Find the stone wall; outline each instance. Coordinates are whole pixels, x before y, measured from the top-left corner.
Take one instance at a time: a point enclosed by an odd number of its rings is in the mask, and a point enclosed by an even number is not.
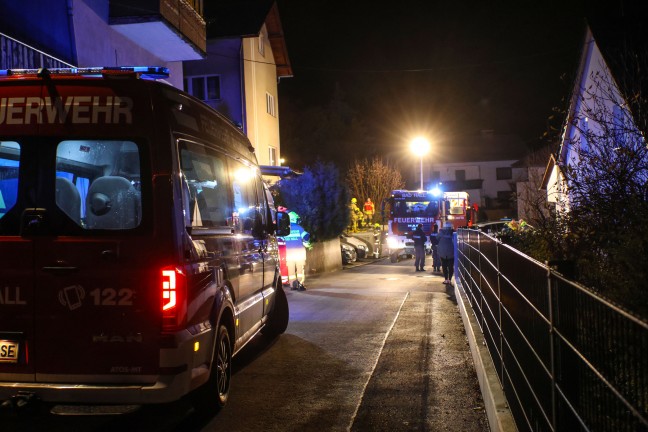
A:
[[[326,241],[314,243],[312,249],[307,251],[306,274],[312,275],[335,271],[342,269],[342,263],[340,246],[340,242],[338,238]]]

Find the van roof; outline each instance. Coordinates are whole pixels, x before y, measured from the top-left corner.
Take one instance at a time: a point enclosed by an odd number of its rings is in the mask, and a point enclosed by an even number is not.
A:
[[[72,68],[49,68],[27,69],[0,69],[0,78],[17,77],[23,78],[32,77],[63,76],[76,76],[104,78],[111,77],[128,77],[157,80],[169,77],[169,70],[165,67],[137,66],[121,66],[117,67],[100,67]]]

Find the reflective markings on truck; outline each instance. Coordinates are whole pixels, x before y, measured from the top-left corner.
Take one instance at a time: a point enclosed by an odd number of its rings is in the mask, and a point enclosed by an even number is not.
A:
[[[27,303],[21,295],[21,287],[19,286],[12,287],[8,286],[4,286],[0,291],[0,305],[26,305]]]
[[[117,289],[113,288],[96,288],[88,292],[94,306],[133,306],[133,301],[135,293],[134,290],[126,288]],[[71,310],[77,309],[84,305],[84,300],[86,297],[86,290],[80,285],[73,285],[61,289],[58,294],[59,301],[62,306],[66,306]]]
[[[123,288],[118,290],[111,288],[98,289],[98,288],[90,291],[90,295],[93,299],[93,304],[96,306],[132,306],[133,302],[134,290]]]
[[[0,98],[0,125],[57,124],[69,123],[76,124],[133,124],[132,110],[134,105],[133,99],[128,97],[108,96],[69,96],[64,98],[16,97],[6,97]]]

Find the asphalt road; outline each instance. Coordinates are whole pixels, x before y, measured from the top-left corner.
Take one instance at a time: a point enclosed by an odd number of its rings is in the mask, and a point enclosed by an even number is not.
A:
[[[114,417],[54,417],[43,413],[11,419],[0,419],[3,431],[64,431],[313,431],[488,431],[488,424],[470,352],[452,288],[442,284],[442,277],[428,272],[415,272],[412,259],[395,264],[384,259],[370,263],[348,267],[341,271],[307,279],[305,291],[287,291],[291,319],[287,332],[273,341],[260,337],[252,341],[235,359],[229,404],[215,416],[196,412],[188,401],[154,407],[145,407],[133,415]]]

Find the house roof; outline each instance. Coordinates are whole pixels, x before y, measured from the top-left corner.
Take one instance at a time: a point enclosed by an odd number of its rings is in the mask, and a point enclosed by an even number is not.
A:
[[[644,73],[648,66],[648,31],[645,24],[648,18],[648,2],[621,2],[615,5],[595,6],[588,8],[585,23],[582,53],[577,68],[569,106],[563,125],[563,134],[573,120],[574,109],[581,90],[584,69],[589,57],[590,44],[593,40],[604,59],[617,86],[627,104],[637,128],[648,138],[648,118],[645,114],[648,109],[648,74]],[[547,162],[547,176],[563,157],[567,148],[564,142],[559,148],[555,157]]]
[[[636,126],[644,135],[648,137],[648,117],[645,113],[648,108],[648,75],[645,70],[648,66],[648,13],[648,2],[624,2],[623,8],[610,8],[592,11],[587,18],[587,22],[598,47],[609,69],[633,116]]]
[[[204,13],[207,26],[207,39],[212,39],[232,37],[258,37],[264,23],[265,23],[277,70],[277,77],[291,77],[293,74],[286,45],[279,13],[275,0],[222,0],[206,2]]]

